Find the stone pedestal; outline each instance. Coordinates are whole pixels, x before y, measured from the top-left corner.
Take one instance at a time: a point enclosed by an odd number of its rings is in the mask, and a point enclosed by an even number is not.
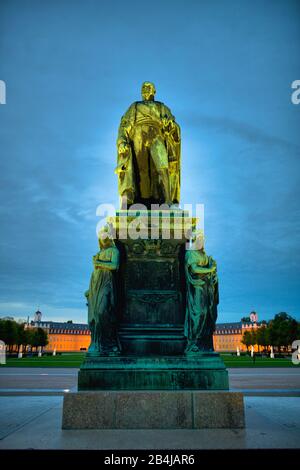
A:
[[[223,362],[218,353],[210,352],[206,352],[193,357],[183,356],[147,356],[141,357],[134,355],[130,356],[110,357],[93,356],[88,354],[85,361],[80,369],[78,377],[78,389],[81,390],[228,390],[228,373]]]
[[[192,231],[195,227],[197,221],[180,209],[160,211],[120,211],[108,220],[120,253],[120,267],[118,277],[118,334],[122,349],[120,356],[102,356],[97,353],[88,352],[79,372],[78,390],[228,390],[228,376],[225,366],[218,353],[209,351],[185,356],[186,339],[184,335],[185,305],[185,288],[184,259],[186,247]]]
[[[118,292],[120,301],[119,310],[119,337],[124,355],[132,354],[141,356],[148,355],[182,355],[185,347],[185,339],[183,333],[183,328],[185,313],[185,296],[184,257],[186,245],[196,221],[184,211],[178,209],[161,211],[119,211],[114,218],[109,219],[121,257]]]
[[[103,392],[89,392],[67,393],[64,397],[62,429],[192,429],[215,428],[244,428],[245,424],[244,412],[243,395],[237,392],[170,391],[157,392],[151,391],[115,391]]]

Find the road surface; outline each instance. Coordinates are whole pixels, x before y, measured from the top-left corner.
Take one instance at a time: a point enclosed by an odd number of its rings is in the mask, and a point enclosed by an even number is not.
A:
[[[44,391],[61,392],[68,390],[76,390],[78,369],[68,368],[8,368],[0,368],[0,392],[2,395],[5,391],[16,392]],[[252,392],[265,390],[276,391],[300,393],[300,369],[282,368],[263,368],[257,369],[243,368],[235,369],[228,369],[230,385],[230,389],[241,390]]]

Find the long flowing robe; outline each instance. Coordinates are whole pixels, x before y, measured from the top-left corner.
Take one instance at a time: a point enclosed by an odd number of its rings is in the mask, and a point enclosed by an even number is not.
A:
[[[104,353],[108,353],[118,346],[116,334],[116,298],[115,271],[118,267],[119,263],[119,253],[117,247],[111,247],[100,250],[95,257],[95,261],[107,262],[107,268],[99,267],[95,266],[93,273],[92,273],[88,292],[86,293],[88,301],[88,322],[91,330],[92,342],[89,350]]]
[[[160,200],[160,187],[158,173],[165,168],[169,176],[170,193],[172,202],[179,203],[180,195],[180,129],[168,107],[159,101],[134,102],[122,117],[118,132],[117,147],[122,143],[128,145],[128,153],[119,153],[116,171],[118,175],[119,191],[120,196],[127,194],[132,194],[132,202],[139,202],[146,199]],[[174,124],[164,126],[164,120]]]
[[[185,318],[184,333],[190,345],[196,344],[199,349],[204,350],[213,350],[213,346],[212,337],[217,316],[217,306],[219,301],[218,292],[218,282],[216,272],[203,274],[198,274],[193,271],[193,263],[203,267],[210,268],[216,264],[212,257],[207,257],[205,253],[194,250],[187,250],[185,260],[185,268],[187,287],[186,316]],[[204,255],[208,262],[202,265]]]

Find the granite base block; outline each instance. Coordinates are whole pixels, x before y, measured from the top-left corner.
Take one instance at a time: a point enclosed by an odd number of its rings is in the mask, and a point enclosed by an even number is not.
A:
[[[64,395],[62,429],[186,429],[221,428],[244,428],[245,426],[243,394],[238,392],[217,391],[102,391],[70,392]]]

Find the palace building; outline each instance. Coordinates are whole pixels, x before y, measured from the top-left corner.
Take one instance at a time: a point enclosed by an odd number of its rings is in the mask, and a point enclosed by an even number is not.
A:
[[[222,323],[216,324],[216,328],[213,337],[213,342],[215,351],[220,352],[236,352],[238,347],[240,351],[246,351],[247,349],[245,345],[242,342],[243,335],[246,330],[251,331],[252,329],[256,329],[260,326],[258,323],[244,322],[240,321],[242,322]],[[255,352],[257,349],[257,345],[254,348]]]
[[[87,351],[90,344],[90,331],[88,325],[79,323],[65,322],[41,321],[42,314],[38,311],[35,315],[34,321],[31,320],[30,327],[39,327],[47,330],[49,343],[44,349],[44,351],[71,352]],[[220,352],[236,352],[238,347],[240,351],[246,351],[246,346],[241,343],[244,331],[258,328],[260,323],[240,322],[222,323],[216,324],[216,329],[213,336],[213,342],[215,351]],[[257,351],[257,346],[253,349]]]
[[[35,327],[43,328],[48,334],[49,344],[44,348],[44,351],[71,352],[85,351],[88,349],[90,342],[90,331],[87,324],[83,324],[67,322],[37,321],[32,321],[30,324],[31,327]]]

